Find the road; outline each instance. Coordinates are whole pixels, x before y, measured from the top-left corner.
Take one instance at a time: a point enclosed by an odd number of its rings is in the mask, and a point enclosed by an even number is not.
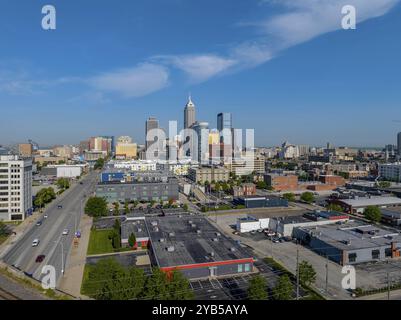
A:
[[[82,184],[75,184],[63,194],[52,202],[45,211],[41,218],[43,222],[41,226],[33,225],[21,238],[3,257],[4,262],[31,275],[35,279],[40,280],[42,277],[41,270],[44,265],[50,265],[54,267],[56,271],[56,280],[58,285],[60,277],[68,262],[67,260],[73,243],[74,233],[80,221],[85,200],[85,193],[88,197],[94,190],[94,186],[97,179],[98,172],[94,171],[89,174],[81,180]],[[46,256],[42,263],[35,262],[37,256],[42,254]],[[32,243],[34,239],[39,239],[41,243],[36,247],[32,247]],[[64,228],[69,230],[68,235],[62,235]],[[48,215],[48,219],[43,219],[44,214]],[[62,204],[62,209],[57,207]]]

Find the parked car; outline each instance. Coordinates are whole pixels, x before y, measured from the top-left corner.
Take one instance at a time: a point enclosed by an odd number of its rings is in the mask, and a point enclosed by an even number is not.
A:
[[[75,232],[75,236],[78,238],[82,237],[81,236],[81,232],[79,230]]]
[[[40,240],[38,239],[34,239],[32,243],[32,247],[37,247],[39,244]]]
[[[37,221],[36,226],[41,226],[42,224],[42,220],[38,220],[40,221]]]
[[[273,237],[272,240],[273,243],[279,243],[280,241],[278,237]]]
[[[35,261],[36,263],[40,263],[44,260],[45,256],[46,255],[41,254],[43,255],[38,255]]]
[[[48,215],[46,214],[42,217],[45,219],[49,218],[48,217]]]
[[[62,233],[62,235],[68,235],[69,234],[69,230],[68,229],[64,229]]]
[[[57,207],[58,209],[62,209],[64,207],[62,205],[58,205]]]

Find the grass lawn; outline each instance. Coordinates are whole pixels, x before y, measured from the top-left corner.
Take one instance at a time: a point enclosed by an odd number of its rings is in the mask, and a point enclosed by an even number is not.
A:
[[[107,229],[105,230],[91,230],[91,231],[87,254],[90,255],[108,253],[110,253],[115,252],[114,251],[111,240],[108,238],[110,233],[111,229]]]

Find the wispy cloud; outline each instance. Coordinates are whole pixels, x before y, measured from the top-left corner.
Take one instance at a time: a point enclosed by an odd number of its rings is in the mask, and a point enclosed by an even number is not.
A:
[[[164,66],[148,63],[143,63],[133,68],[123,69],[102,74],[88,79],[88,84],[100,91],[105,91],[117,93],[130,98],[143,96],[159,90],[167,86],[169,78],[169,72]]]

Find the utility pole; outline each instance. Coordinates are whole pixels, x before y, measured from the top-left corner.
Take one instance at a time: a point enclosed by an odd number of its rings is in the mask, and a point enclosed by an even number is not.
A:
[[[388,270],[387,272],[387,277],[388,289],[387,296],[387,300],[390,300],[390,294],[391,288],[390,275]]]
[[[296,300],[299,300],[299,293],[300,285],[300,281],[299,276],[300,278],[299,261],[299,249],[298,240],[297,243],[297,257],[296,264],[297,262],[296,271]]]
[[[325,291],[327,295],[328,292],[328,256],[326,253],[326,276],[325,287]]]

